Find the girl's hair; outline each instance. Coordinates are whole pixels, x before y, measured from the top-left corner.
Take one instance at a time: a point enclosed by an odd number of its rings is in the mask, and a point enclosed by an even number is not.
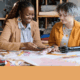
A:
[[[58,5],[56,9],[58,13],[61,11],[63,11],[70,15],[75,16],[76,16],[80,15],[80,8],[76,6],[77,5],[71,2],[66,2],[68,3],[63,3],[59,5]]]
[[[34,9],[34,7],[31,2],[32,1],[26,0],[19,0],[19,1],[15,3],[17,4],[13,7],[8,16],[4,22],[3,27],[4,29],[5,24],[8,19],[17,18],[19,15],[19,9],[21,12],[24,8],[29,7],[33,7]]]

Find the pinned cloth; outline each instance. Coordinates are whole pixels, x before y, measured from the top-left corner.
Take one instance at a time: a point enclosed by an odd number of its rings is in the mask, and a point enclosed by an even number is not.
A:
[[[45,49],[39,52],[38,54],[46,55],[47,54],[51,52],[53,48],[49,48]]]

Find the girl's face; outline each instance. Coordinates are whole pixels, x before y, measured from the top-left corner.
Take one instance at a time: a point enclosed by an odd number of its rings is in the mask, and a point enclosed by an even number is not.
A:
[[[34,17],[34,8],[32,7],[27,7],[25,8],[21,11],[19,11],[20,16],[23,23],[26,24],[30,23]]]
[[[59,14],[60,19],[63,24],[67,24],[73,21],[74,18],[72,18],[74,17],[68,14],[64,11],[60,11]]]

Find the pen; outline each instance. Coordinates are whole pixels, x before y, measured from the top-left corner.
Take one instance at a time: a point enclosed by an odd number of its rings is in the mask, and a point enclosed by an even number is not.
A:
[[[37,49],[44,49],[46,48],[41,48],[37,47]]]

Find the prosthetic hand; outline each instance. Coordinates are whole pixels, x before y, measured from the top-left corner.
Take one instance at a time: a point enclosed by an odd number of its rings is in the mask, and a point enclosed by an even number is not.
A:
[[[60,47],[59,48],[60,52],[62,53],[66,53],[70,51],[80,51],[80,46],[75,47],[71,47],[64,46]]]

